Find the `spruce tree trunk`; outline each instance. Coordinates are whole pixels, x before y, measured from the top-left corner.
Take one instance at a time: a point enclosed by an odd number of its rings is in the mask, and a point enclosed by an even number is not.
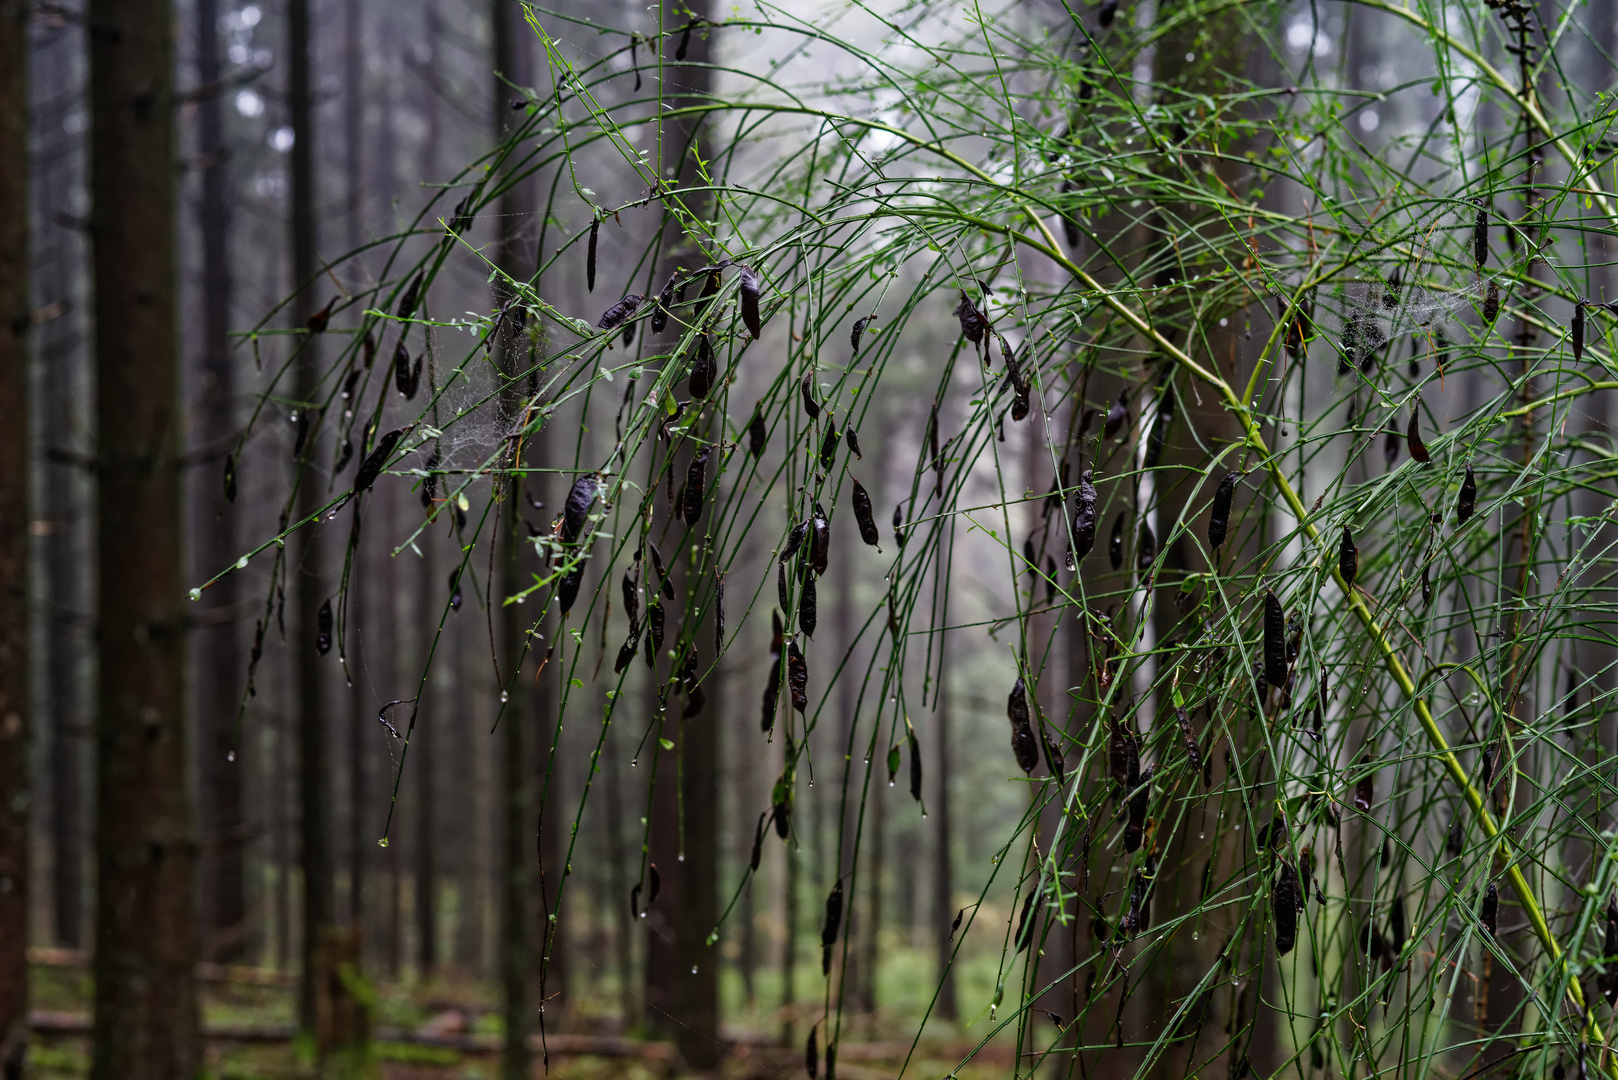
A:
[[[27,965],[29,881],[30,732],[28,586],[29,459],[28,389],[29,329],[31,325],[30,252],[28,41],[25,4],[9,0],[0,4],[0,204],[12,209],[0,217],[0,460],[10,464],[0,471],[0,662],[0,1076],[21,1075],[26,1053],[28,993]]]
[[[240,597],[236,575],[227,576],[207,592],[209,604],[193,642],[197,710],[199,815],[207,841],[200,861],[202,917],[207,936],[203,948],[208,959],[239,962],[246,954],[246,880],[244,860],[244,780],[241,754],[233,758],[242,665],[239,629],[232,612]],[[233,441],[235,385],[228,338],[232,285],[228,245],[229,222],[221,93],[215,91],[198,102],[195,118],[195,153],[200,165],[200,196],[196,211],[202,251],[200,353],[193,405],[197,417],[196,448],[207,463],[190,477],[191,534],[197,546],[192,576],[210,578],[236,558],[235,509],[225,501],[216,454],[223,454]],[[217,0],[197,0],[194,14],[196,77],[202,87],[214,86],[221,77]]]
[[[172,1080],[193,1075],[200,1066],[194,904],[195,841],[191,830],[184,680],[185,621],[182,575],[176,313],[172,5],[165,0],[93,0],[88,7],[98,489],[98,632],[101,655],[97,718],[97,888],[92,1069],[93,1080]]]

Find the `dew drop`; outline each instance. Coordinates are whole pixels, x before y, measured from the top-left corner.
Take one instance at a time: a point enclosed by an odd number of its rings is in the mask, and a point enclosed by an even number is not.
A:
[[[503,704],[509,700],[509,694],[506,690],[502,690],[500,696],[500,700]]]
[[[236,752],[232,750],[227,753],[227,762],[234,762],[236,759]]]
[[[524,595],[520,594],[516,597],[516,603],[520,605],[524,603],[526,598]]]
[[[235,565],[237,569],[245,569],[249,563],[248,557],[244,555],[238,559]]]
[[[677,856],[677,861],[681,863],[685,862],[686,856],[684,852],[680,852]]]
[[[189,598],[193,601],[199,601],[203,591],[199,588],[193,588],[189,590]]]
[[[698,966],[694,964],[691,968],[691,974],[695,976],[698,972]]]
[[[928,816],[927,814],[924,810],[921,817],[925,820]]]
[[[638,765],[638,758],[632,758],[630,764],[632,768],[639,766]]]
[[[891,788],[895,786],[895,781],[891,780],[890,780],[888,784],[889,787]]]
[[[389,845],[389,841],[387,837],[384,837],[378,840],[378,847],[387,848]]]

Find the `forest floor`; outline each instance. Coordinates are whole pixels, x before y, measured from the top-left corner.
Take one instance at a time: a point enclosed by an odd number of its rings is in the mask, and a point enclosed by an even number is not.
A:
[[[379,985],[378,1023],[373,1045],[379,1080],[481,1080],[498,1076],[500,1029],[493,988],[462,980],[440,980],[428,985],[404,981]],[[282,1080],[308,1075],[294,1040],[292,985],[288,974],[265,969],[203,969],[207,1075],[218,1080]],[[908,1056],[906,1073],[920,1077],[956,1074],[963,1080],[1004,1075],[1010,1065],[1011,1040],[1002,1038],[980,1051],[966,1071],[955,1068],[978,1040],[928,1035],[912,1053],[913,1018],[898,1016],[853,1018],[838,1050],[837,1075],[844,1080],[874,1080],[896,1076]],[[581,1080],[659,1080],[691,1074],[672,1045],[621,1031],[615,1019],[574,1016],[564,1031],[548,1037],[549,1069],[536,1056],[534,1076]],[[39,1080],[61,1080],[88,1075],[90,980],[79,956],[41,949],[47,962],[35,963],[32,983],[34,1028],[33,1063]],[[791,1045],[783,1045],[779,1032],[727,1030],[728,1054],[712,1075],[718,1080],[774,1080],[804,1076],[803,1023]]]

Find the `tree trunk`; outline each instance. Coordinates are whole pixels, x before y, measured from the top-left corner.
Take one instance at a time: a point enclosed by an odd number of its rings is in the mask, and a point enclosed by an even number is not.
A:
[[[232,574],[209,590],[211,618],[193,639],[199,755],[197,768],[201,825],[207,838],[200,865],[205,957],[219,961],[239,961],[246,955],[246,900],[243,768],[235,749],[241,670],[238,628],[233,612],[241,593]],[[194,472],[190,501],[195,552],[193,577],[206,579],[236,559],[235,513],[224,499],[214,453],[223,452],[233,439],[235,386],[228,337],[232,285],[228,246],[229,222],[221,95],[211,93],[198,102],[195,119],[196,158],[201,164],[197,221],[202,247],[200,363],[192,407],[199,418],[194,451],[210,464]],[[207,87],[221,79],[217,0],[197,0],[194,15],[197,83]]]
[[[96,1080],[166,1080],[195,1074],[201,1063],[194,969],[197,957],[193,911],[195,852],[188,797],[182,593],[174,237],[175,232],[171,4],[164,0],[91,0],[88,10],[97,399],[99,638],[101,657],[97,719],[97,886],[92,1077]]]
[[[293,573],[297,583],[297,621],[291,637],[298,670],[297,724],[302,894],[300,1025],[307,1033],[315,1031],[319,950],[334,921],[335,903],[329,821],[326,681],[320,656],[314,650],[317,611],[326,600],[322,525],[312,524],[301,529]],[[288,0],[289,106],[294,139],[291,156],[291,233],[295,323],[300,328],[317,308],[314,171],[308,0]],[[298,486],[299,518],[314,514],[323,501],[323,490],[316,477],[318,417],[306,416],[310,434],[303,447]],[[313,412],[321,374],[313,337],[302,338],[296,367],[298,408]]]
[[[26,1053],[28,990],[27,964],[29,884],[30,731],[28,581],[29,503],[28,345],[31,322],[30,255],[28,39],[25,4],[0,5],[0,204],[12,209],[0,217],[0,459],[10,464],[0,471],[0,665],[0,1076],[22,1076]]]

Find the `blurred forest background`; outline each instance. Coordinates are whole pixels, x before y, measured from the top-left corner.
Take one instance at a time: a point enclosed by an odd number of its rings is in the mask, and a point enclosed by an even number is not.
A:
[[[1618,11],[1612,3],[1066,2],[827,4],[824,11],[469,0],[0,0],[0,304],[5,543],[0,549],[0,1060],[5,1077],[723,1075],[1480,1075],[1618,1074],[1600,1031],[1618,935],[1612,824],[1611,391],[1612,94]],[[794,526],[826,519],[836,522],[828,564]]]

